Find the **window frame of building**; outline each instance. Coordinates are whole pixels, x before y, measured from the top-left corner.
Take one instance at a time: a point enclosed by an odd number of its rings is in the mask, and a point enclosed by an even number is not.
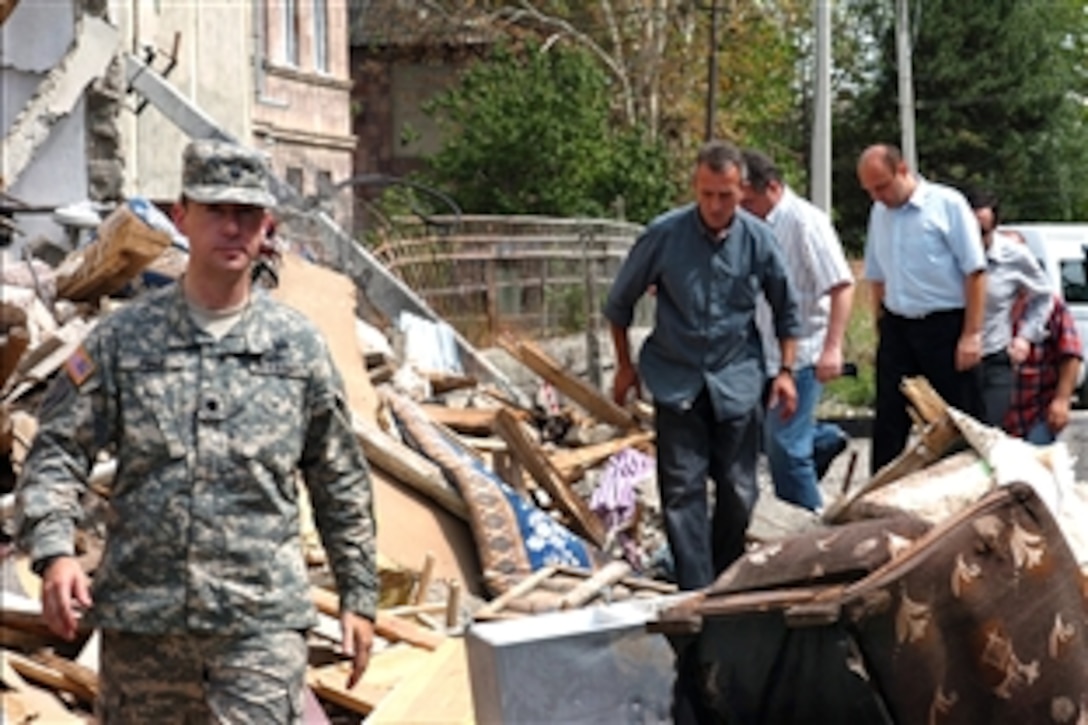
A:
[[[325,73],[329,71],[329,25],[328,0],[313,0],[313,29],[314,67],[318,72]]]
[[[298,68],[300,62],[300,37],[299,6],[300,0],[284,0],[283,4],[284,52],[284,62]]]
[[[302,167],[294,166],[287,166],[285,173],[285,182],[291,187],[301,196],[304,192],[305,175]]]

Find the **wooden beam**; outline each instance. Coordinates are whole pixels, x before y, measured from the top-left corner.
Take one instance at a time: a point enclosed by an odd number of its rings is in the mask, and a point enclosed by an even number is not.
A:
[[[581,607],[596,597],[604,590],[609,588],[620,581],[630,573],[632,569],[630,565],[623,561],[613,561],[608,563],[604,567],[563,595],[559,603],[559,609],[565,609]]]
[[[345,668],[338,664],[307,669],[306,682],[317,696],[334,704],[360,714],[368,715],[393,687],[387,685],[376,685],[366,682],[366,677],[352,688],[346,688],[347,673]]]
[[[368,461],[394,478],[430,499],[464,521],[470,521],[468,508],[460,494],[446,479],[438,466],[359,416],[353,416],[353,428],[363,447]]]
[[[423,628],[407,620],[378,610],[375,622],[375,632],[387,639],[404,642],[430,650],[435,650],[447,638],[443,635]],[[317,609],[327,615],[339,618],[339,598],[335,593],[321,587],[311,587],[311,597]]]
[[[367,725],[388,725],[412,722],[420,723],[437,722],[468,725],[475,722],[467,658],[464,637],[447,638],[438,650],[431,654],[423,664],[400,680],[395,687],[378,705],[366,720]]]
[[[588,468],[593,468],[613,455],[627,448],[642,448],[652,443],[655,437],[653,432],[645,431],[632,434],[598,444],[576,448],[562,448],[549,456],[552,465],[558,470],[565,480],[571,480],[571,476],[578,471],[583,471]]]
[[[527,341],[504,338],[499,339],[500,345],[509,353],[597,419],[622,429],[636,428],[639,424],[634,415],[618,405],[578,377],[572,375],[536,345]]]
[[[497,616],[509,603],[533,590],[541,583],[556,573],[558,567],[552,566],[545,566],[524,578],[484,606],[476,611],[474,618],[480,620],[490,619]]]
[[[49,650],[43,650],[30,655],[33,660],[60,673],[70,680],[76,683],[79,688],[96,698],[99,691],[99,685],[98,676],[93,670],[74,661],[58,655]]]
[[[599,547],[603,547],[607,534],[604,525],[583,499],[571,490],[565,480],[535,443],[524,430],[521,423],[508,410],[501,410],[496,419],[497,432],[506,441],[511,453],[549,495],[557,507],[572,519],[572,527],[582,536]]]
[[[89,688],[83,683],[52,667],[41,663],[32,659],[8,650],[3,653],[11,666],[18,674],[27,680],[74,695],[83,702],[93,705],[96,696],[95,691]]]
[[[901,384],[902,391],[912,405],[911,411],[918,419],[923,427],[921,435],[904,449],[901,454],[877,471],[866,483],[836,499],[824,513],[823,520],[829,523],[841,522],[852,504],[865,495],[930,465],[939,459],[963,436],[947,413],[947,405],[924,377],[904,378]]]
[[[469,435],[484,436],[491,435],[494,431],[494,421],[498,408],[457,408],[448,406],[422,403],[420,406],[427,415],[433,422],[446,426],[456,432]]]

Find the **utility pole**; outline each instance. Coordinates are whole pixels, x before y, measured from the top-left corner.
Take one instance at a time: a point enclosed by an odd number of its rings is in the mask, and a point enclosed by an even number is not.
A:
[[[815,68],[813,108],[813,128],[811,142],[811,202],[825,212],[830,213],[832,200],[831,185],[832,138],[831,133],[831,94],[830,87],[832,10],[833,0],[815,0]]]
[[[719,9],[718,0],[712,0],[710,9],[711,15],[708,61],[708,70],[706,112],[705,141],[709,141],[714,138],[715,118],[717,100],[718,74],[718,39]]]
[[[912,55],[908,0],[896,0],[896,38],[900,116],[903,157],[912,173],[917,171],[917,158],[912,71]]]

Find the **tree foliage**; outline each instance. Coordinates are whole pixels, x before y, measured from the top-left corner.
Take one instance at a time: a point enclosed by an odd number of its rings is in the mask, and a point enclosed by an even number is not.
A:
[[[912,3],[913,67],[919,171],[927,178],[957,185],[973,184],[992,188],[1002,199],[1007,220],[1070,220],[1088,213],[1088,146],[1085,142],[1085,39],[1088,34],[1088,15],[1080,0],[917,0]],[[870,142],[899,140],[897,73],[892,3],[875,0],[853,0],[854,16],[862,18],[861,34],[879,40],[874,52],[859,57],[856,92],[841,99],[835,134],[837,203],[846,240],[861,241],[869,203],[856,184],[854,167],[858,152]]]
[[[537,214],[563,216],[611,216],[617,204],[622,204],[630,218],[644,222],[667,207],[676,193],[668,174],[666,151],[662,144],[637,129],[612,122],[609,81],[598,63],[584,50],[560,46],[546,48],[532,41],[521,46],[502,45],[487,59],[468,68],[459,85],[435,97],[428,109],[444,128],[444,142],[440,151],[428,160],[428,180],[450,191],[467,212],[503,214]]]

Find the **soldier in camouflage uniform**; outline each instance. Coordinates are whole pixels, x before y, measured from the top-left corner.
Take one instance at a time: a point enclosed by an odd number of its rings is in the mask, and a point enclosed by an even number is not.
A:
[[[41,406],[39,430],[19,483],[20,539],[42,581],[44,620],[62,637],[75,637],[80,609],[102,632],[99,714],[105,723],[229,722],[299,723],[307,652],[304,632],[315,621],[299,539],[296,473],[304,478],[341,597],[344,651],[354,656],[349,686],[359,679],[369,658],[377,596],[372,505],[367,465],[352,428],[341,381],[320,333],[301,315],[251,288],[250,269],[264,237],[273,204],[264,157],[238,146],[196,140],[185,150],[182,197],[174,209],[175,223],[191,242],[188,269],[177,285],[155,291],[101,321],[51,385]],[[119,461],[109,497],[110,513],[105,551],[92,588],[73,555],[73,531],[95,455],[107,448]]]

